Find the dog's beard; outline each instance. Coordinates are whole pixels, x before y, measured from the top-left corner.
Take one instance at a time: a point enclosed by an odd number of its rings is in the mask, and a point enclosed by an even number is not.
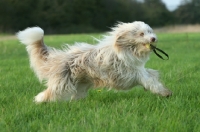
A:
[[[141,58],[148,57],[149,54],[152,50],[145,45],[147,44],[143,45],[145,44],[137,44],[139,45],[132,46],[132,51],[133,55],[137,57],[137,58]]]
[[[133,55],[132,57],[137,57],[138,59],[146,57],[148,57],[149,53],[153,50],[150,48],[150,43],[142,44],[144,43],[140,44],[132,44],[134,43],[126,44],[118,43],[117,46],[118,49],[120,49],[118,53],[120,52],[124,52],[129,53]]]

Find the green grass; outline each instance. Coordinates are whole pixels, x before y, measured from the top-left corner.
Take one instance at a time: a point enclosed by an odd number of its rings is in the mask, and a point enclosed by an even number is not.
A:
[[[199,57],[200,43],[200,34],[196,33],[192,34],[158,34],[159,41],[157,46],[169,54],[170,58],[168,61],[163,61],[154,54],[152,52],[150,61],[147,63],[146,67],[160,70],[162,80],[173,92],[173,96],[169,98],[164,98],[144,91],[140,86],[128,92],[118,92],[102,90],[101,92],[94,90],[90,90],[87,98],[82,100],[70,102],[66,102],[46,103],[38,105],[33,103],[33,98],[36,94],[45,89],[45,85],[41,85],[29,67],[29,60],[24,46],[19,43],[16,39],[0,39],[0,131],[17,132],[44,132],[107,132],[105,131],[114,132],[200,132],[200,61]],[[99,34],[83,34],[79,35],[74,35],[46,36],[45,41],[48,45],[58,48],[64,43],[68,43],[72,44],[76,41],[82,41],[90,43],[95,43],[91,36],[99,37]]]

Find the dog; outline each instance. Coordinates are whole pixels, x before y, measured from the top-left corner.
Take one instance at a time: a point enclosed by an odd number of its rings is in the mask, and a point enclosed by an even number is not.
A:
[[[172,92],[165,87],[159,80],[159,73],[155,70],[145,68],[145,63],[149,60],[149,56],[152,51],[149,44],[156,46],[157,38],[152,29],[148,24],[140,21],[134,21],[136,22],[126,23],[121,22],[117,24],[101,39],[96,39],[98,44],[94,45],[83,43],[76,43],[73,45],[67,45],[62,49],[60,50],[48,47],[43,43],[44,31],[39,27],[34,27],[26,29],[17,33],[17,36],[21,43],[25,45],[30,58],[30,64],[40,81],[46,80],[47,89],[35,96],[34,100],[36,103],[56,101],[66,100],[67,101],[75,100],[83,98],[87,96],[87,91],[91,88],[104,88],[120,90],[127,90],[131,89],[135,86],[140,85],[144,87],[144,89],[149,90],[153,93],[166,97],[171,96]]]

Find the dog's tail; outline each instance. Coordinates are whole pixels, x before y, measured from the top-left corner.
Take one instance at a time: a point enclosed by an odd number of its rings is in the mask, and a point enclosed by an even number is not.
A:
[[[20,41],[21,42],[26,45],[31,45],[35,44],[35,42],[42,40],[42,39],[44,35],[44,31],[39,27],[34,27],[32,28],[28,28],[22,31],[19,31],[17,34],[17,36]]]
[[[33,28],[28,28],[22,31],[20,31],[16,34],[18,39],[19,39],[21,43],[22,43],[27,46],[26,47],[30,57],[30,60],[31,66],[34,70],[40,80],[44,79],[45,77],[44,72],[45,74],[45,70],[49,70],[45,68],[45,63],[47,62],[49,54],[49,52],[48,48],[43,42],[44,31],[39,27],[31,27]]]

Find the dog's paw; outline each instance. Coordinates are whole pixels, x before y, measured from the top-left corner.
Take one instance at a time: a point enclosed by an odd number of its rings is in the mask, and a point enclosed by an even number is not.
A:
[[[44,94],[46,93],[42,92],[40,93],[36,96],[34,98],[34,102],[36,103],[40,103],[44,102],[44,97],[45,95]]]
[[[159,93],[160,95],[164,97],[168,97],[172,95],[172,91],[171,91],[167,89],[164,89],[160,92]]]

